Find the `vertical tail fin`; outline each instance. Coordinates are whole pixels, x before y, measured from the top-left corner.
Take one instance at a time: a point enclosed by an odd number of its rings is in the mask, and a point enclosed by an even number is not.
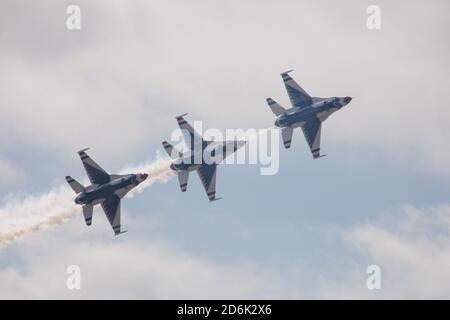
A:
[[[286,111],[284,108],[271,98],[267,98],[266,100],[273,113],[277,116],[278,116],[286,112]]]
[[[75,193],[78,193],[76,194],[83,192],[85,189],[86,188],[77,181],[71,177],[70,176],[66,176],[65,178],[68,183]]]

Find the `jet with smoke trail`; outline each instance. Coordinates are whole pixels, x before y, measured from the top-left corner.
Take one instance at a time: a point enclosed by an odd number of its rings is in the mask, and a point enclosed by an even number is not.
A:
[[[75,203],[81,205],[86,224],[90,226],[92,222],[93,207],[97,204],[101,205],[116,235],[126,232],[121,230],[121,222],[120,201],[126,194],[142,182],[147,179],[148,174],[144,173],[136,174],[125,174],[123,175],[109,174],[102,168],[84,151],[89,149],[84,149],[78,152],[91,184],[90,186],[85,187],[70,176],[66,176],[66,180],[74,192],[78,194],[75,199]]]
[[[162,144],[166,151],[173,160],[170,168],[178,174],[179,183],[182,192],[186,192],[189,176],[189,172],[193,171],[197,171],[204,188],[207,194],[209,201],[215,201],[221,199],[215,197],[216,191],[216,169],[218,164],[222,162],[225,158],[245,145],[246,140],[220,141],[210,141],[203,139],[184,118],[185,114],[176,117],[179,126],[183,134],[185,142],[190,148],[189,152],[184,154],[166,141],[163,141]]]
[[[19,240],[23,237],[39,232],[43,231],[53,226],[60,225],[79,215],[79,211],[73,201],[73,192],[65,185],[60,185],[42,194],[34,195],[28,195],[24,197],[10,197],[5,205],[0,206],[0,247],[7,245]],[[136,165],[131,165],[119,171],[122,175],[128,172],[147,172],[153,179],[147,179],[129,192],[126,197],[130,198],[136,193],[140,193],[146,188],[151,186],[155,183],[165,183],[173,177],[174,173],[170,168],[171,161],[161,156],[158,152],[155,160]]]

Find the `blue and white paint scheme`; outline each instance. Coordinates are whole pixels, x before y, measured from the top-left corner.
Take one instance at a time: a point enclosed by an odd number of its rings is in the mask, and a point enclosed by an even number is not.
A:
[[[284,83],[292,106],[292,109],[285,109],[271,98],[267,98],[267,102],[272,111],[277,117],[275,122],[275,126],[281,128],[281,133],[283,142],[286,149],[290,147],[294,128],[301,127],[314,159],[321,157],[320,152],[320,143],[322,122],[326,120],[331,114],[345,106],[353,99],[349,96],[343,97],[336,97],[326,98],[312,97],[294,81],[289,73],[294,70],[290,70],[281,74]]]
[[[133,174],[119,175],[109,174],[96,163],[90,156],[85,153],[89,149],[84,149],[78,152],[91,184],[90,186],[85,187],[70,176],[66,176],[65,179],[76,194],[75,203],[81,205],[86,224],[90,226],[92,222],[93,207],[97,204],[101,205],[116,236],[127,231],[121,231],[121,222],[120,201],[128,192],[147,179],[148,175],[144,173],[138,174]]]
[[[245,145],[246,141],[242,140],[224,141],[209,141],[203,139],[184,118],[187,114],[176,117],[176,119],[184,137],[185,142],[188,147],[189,151],[184,154],[166,141],[163,141],[162,144],[166,151],[173,160],[170,166],[171,169],[177,173],[181,191],[186,192],[188,183],[189,172],[193,171],[197,171],[203,186],[207,194],[209,201],[215,201],[222,198],[216,198],[216,171],[217,165],[221,163],[225,158],[240,148]]]

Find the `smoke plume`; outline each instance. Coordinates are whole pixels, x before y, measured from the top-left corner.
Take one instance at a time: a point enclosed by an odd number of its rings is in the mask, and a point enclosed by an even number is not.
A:
[[[19,199],[8,199],[8,202],[0,208],[0,247],[11,243],[26,235],[44,230],[52,226],[59,225],[76,216],[81,214],[81,207],[74,203],[75,193],[66,185],[62,185],[43,194],[26,196]],[[132,197],[136,192],[140,193],[146,188],[156,183],[165,183],[175,174],[169,169],[170,160],[163,158],[158,154],[156,160],[136,166],[131,166],[121,171],[121,173],[148,173],[149,177],[137,187],[130,192],[128,196]]]

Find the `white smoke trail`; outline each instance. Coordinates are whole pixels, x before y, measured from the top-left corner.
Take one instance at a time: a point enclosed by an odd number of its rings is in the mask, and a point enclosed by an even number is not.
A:
[[[0,209],[0,246],[8,244],[28,234],[38,232],[52,225],[59,225],[71,218],[80,213],[80,208],[76,207],[73,201],[74,197],[72,190],[65,186],[61,186],[44,194],[36,196],[34,195],[28,196],[21,200],[7,200],[10,202]]]
[[[68,186],[62,185],[61,186],[41,195],[31,195],[21,199],[9,200],[7,204],[0,208],[0,247],[12,243],[24,236],[44,230],[52,226],[59,225],[76,216],[81,214],[81,207],[74,204],[74,200],[75,194]],[[166,183],[174,174],[170,169],[170,160],[162,158],[158,153],[156,160],[134,167],[130,167],[122,171],[125,173],[148,173],[149,177],[129,194],[141,192],[146,188],[156,183]]]
[[[163,157],[157,152],[156,160],[139,165],[126,168],[121,171],[122,174],[131,173],[148,173],[149,177],[130,192],[126,197],[133,197],[133,195],[137,193],[141,193],[144,189],[156,183],[165,183],[176,174],[170,169],[171,160]]]
[[[0,247],[11,243],[29,234],[35,233],[46,229],[52,226],[59,225],[76,216],[81,215],[81,208],[73,203],[75,195],[71,189],[64,184],[41,195],[30,195],[20,199],[8,199],[8,203],[0,208]],[[134,194],[140,193],[146,188],[156,183],[165,183],[176,174],[170,168],[170,159],[164,158],[157,152],[156,160],[135,166],[130,166],[120,171],[120,173],[148,173],[150,177],[129,193],[127,197],[133,197]],[[248,141],[252,140],[258,137],[261,132],[254,135],[250,135],[242,138]]]

